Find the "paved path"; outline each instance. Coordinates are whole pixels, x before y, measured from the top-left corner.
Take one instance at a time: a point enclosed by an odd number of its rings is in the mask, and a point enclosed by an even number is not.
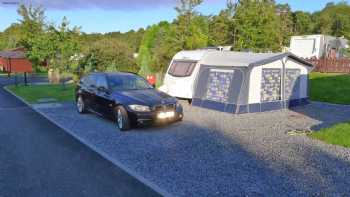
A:
[[[58,197],[66,196],[64,197],[97,196],[101,197],[118,196],[158,196],[158,194],[108,161],[103,158],[96,153],[50,122],[29,108],[24,104],[3,90],[2,86],[9,83],[6,78],[0,77],[0,197],[24,196],[29,197],[39,197],[43,196]]]

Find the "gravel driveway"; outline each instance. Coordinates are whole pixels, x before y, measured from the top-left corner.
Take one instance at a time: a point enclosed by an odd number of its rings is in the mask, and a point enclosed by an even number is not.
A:
[[[53,108],[37,108],[42,112],[65,127],[68,131],[129,168],[139,175],[175,196],[324,196],[345,196],[350,193],[350,149],[325,144],[302,135],[287,135],[288,131],[298,129],[317,129],[350,119],[350,107],[332,105],[321,103],[313,103],[305,107],[297,108],[293,111],[282,111],[253,114],[233,115],[184,105],[185,116],[184,121],[166,127],[148,128],[141,128],[124,133],[118,132],[113,123],[91,114],[78,116],[72,103],[67,103]]]

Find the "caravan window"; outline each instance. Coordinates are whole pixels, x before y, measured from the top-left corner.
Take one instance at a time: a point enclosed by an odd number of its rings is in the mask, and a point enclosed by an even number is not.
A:
[[[183,61],[174,61],[171,66],[168,73],[171,75],[178,77],[186,77],[191,75],[195,67],[197,62],[192,62],[194,61],[189,62]]]

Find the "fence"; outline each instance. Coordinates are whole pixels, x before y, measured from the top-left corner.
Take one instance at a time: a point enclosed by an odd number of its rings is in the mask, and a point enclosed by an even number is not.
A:
[[[350,73],[350,59],[343,58],[341,59],[307,59],[307,61],[315,65],[315,67],[314,71],[318,72],[333,73]]]

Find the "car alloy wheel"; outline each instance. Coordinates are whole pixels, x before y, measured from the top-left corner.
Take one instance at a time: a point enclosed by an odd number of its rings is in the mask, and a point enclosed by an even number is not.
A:
[[[77,108],[79,113],[85,113],[85,104],[82,97],[80,95],[77,100],[77,104],[76,102]]]
[[[116,122],[118,127],[120,131],[124,131],[129,130],[130,127],[129,122],[128,114],[127,112],[122,106],[118,106],[116,109]]]
[[[118,109],[117,114],[117,123],[119,128],[123,128],[123,120],[122,113],[120,109]]]

